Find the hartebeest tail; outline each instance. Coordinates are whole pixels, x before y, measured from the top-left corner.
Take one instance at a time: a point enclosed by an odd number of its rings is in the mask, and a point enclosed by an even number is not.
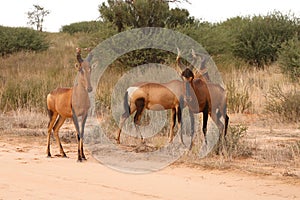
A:
[[[131,112],[130,108],[128,95],[128,91],[126,91],[124,97],[123,107],[125,112],[124,111],[124,115],[123,113],[124,117],[128,118],[129,117]]]

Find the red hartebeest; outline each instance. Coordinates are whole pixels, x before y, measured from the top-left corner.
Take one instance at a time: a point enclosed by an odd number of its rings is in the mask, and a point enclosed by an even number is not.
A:
[[[171,125],[169,135],[169,142],[172,142],[174,135],[174,128],[176,121],[176,115],[178,122],[178,130],[182,131],[181,130],[181,111],[184,105],[183,100],[182,92],[184,89],[184,83],[178,80],[174,80],[166,83],[157,83],[151,82],[137,83],[127,89],[124,98],[124,109],[125,111],[121,117],[116,137],[117,142],[120,143],[120,138],[121,130],[126,119],[132,114],[136,112],[134,119],[134,123],[141,139],[143,142],[143,138],[140,132],[138,127],[142,114],[145,109],[158,111],[163,110],[171,109]],[[182,133],[180,139],[183,145]]]
[[[66,155],[61,144],[59,137],[59,130],[67,118],[72,118],[76,129],[77,134],[78,148],[78,161],[86,160],[83,150],[83,142],[84,128],[90,106],[90,102],[89,98],[88,93],[92,91],[92,88],[90,80],[91,72],[90,61],[93,55],[90,53],[87,59],[83,60],[81,57],[81,52],[79,48],[77,48],[77,57],[78,63],[76,66],[78,73],[77,83],[73,87],[69,88],[58,88],[49,93],[47,97],[47,107],[50,120],[48,125],[47,148],[47,153],[48,157],[51,157],[50,148],[50,136],[53,129],[53,131],[60,149],[60,152],[63,157],[66,157]],[[81,127],[79,127],[78,117],[81,117]]]
[[[212,119],[215,123],[219,129],[220,137],[226,136],[228,126],[229,118],[226,112],[227,108],[227,102],[226,93],[224,89],[220,85],[208,82],[203,77],[199,76],[195,79],[194,74],[188,67],[180,73],[186,83],[186,87],[185,101],[189,109],[190,116],[191,122],[191,148],[193,143],[194,129],[194,113],[203,113],[203,125],[202,129],[204,136],[206,145],[207,143],[207,137],[206,139],[207,127],[208,115],[210,115]],[[178,49],[178,55],[176,59],[177,66],[180,64],[180,52]],[[222,116],[225,121],[223,124],[221,120]]]

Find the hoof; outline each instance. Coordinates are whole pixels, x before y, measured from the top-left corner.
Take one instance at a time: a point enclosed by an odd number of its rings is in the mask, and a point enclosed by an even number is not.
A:
[[[62,156],[60,157],[64,158],[68,158],[68,156],[64,153],[60,155]]]
[[[77,162],[82,162],[82,159],[77,159]]]
[[[191,151],[193,146],[192,143],[189,147],[189,151]]]
[[[52,158],[51,155],[47,155],[47,158]]]

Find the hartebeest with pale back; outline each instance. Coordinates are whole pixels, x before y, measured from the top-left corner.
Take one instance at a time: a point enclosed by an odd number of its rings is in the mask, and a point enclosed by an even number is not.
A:
[[[140,131],[138,127],[142,114],[145,109],[157,111],[171,109],[171,125],[169,135],[169,142],[172,142],[174,135],[174,129],[176,122],[176,115],[178,122],[178,130],[182,131],[181,130],[181,112],[184,105],[183,102],[183,95],[184,85],[182,81],[175,80],[165,83],[159,83],[149,82],[137,83],[128,88],[125,94],[124,99],[124,109],[125,111],[121,117],[119,124],[119,128],[117,132],[116,139],[119,144],[120,142],[120,136],[123,125],[126,119],[132,114],[136,112],[134,119],[134,123],[142,142],[143,142],[143,138]],[[180,134],[180,140],[183,145],[183,141],[182,134]]]
[[[76,129],[77,134],[78,150],[78,161],[86,160],[83,150],[83,139],[85,123],[88,115],[88,111],[90,107],[90,102],[89,98],[88,93],[92,91],[91,81],[90,83],[91,69],[90,63],[92,56],[91,52],[87,59],[83,60],[81,57],[81,52],[80,48],[77,48],[77,56],[78,64],[75,65],[78,71],[77,82],[73,87],[69,88],[57,88],[48,94],[47,99],[47,107],[50,120],[48,125],[47,148],[47,153],[48,157],[51,157],[50,148],[50,137],[52,130],[59,146],[61,155],[66,158],[66,155],[61,144],[59,137],[59,130],[67,118],[72,118],[74,124]],[[81,117],[81,127],[79,126],[78,117]]]

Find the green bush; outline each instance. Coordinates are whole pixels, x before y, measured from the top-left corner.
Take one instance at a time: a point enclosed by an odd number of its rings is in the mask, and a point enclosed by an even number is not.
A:
[[[61,28],[61,32],[72,34],[80,32],[88,33],[92,33],[97,32],[101,29],[102,26],[101,22],[95,21],[84,21],[86,22],[81,22],[73,23],[69,25],[66,25]]]
[[[240,124],[233,126],[229,126],[229,132],[226,138],[226,146],[225,148],[227,156],[231,158],[240,157],[249,157],[253,154],[251,149],[250,148],[250,147],[243,139],[246,135],[248,127]]]
[[[283,44],[281,49],[279,52],[279,64],[283,72],[284,73],[290,76],[292,80],[297,81],[300,77],[300,41],[297,34],[293,38],[284,43]]]
[[[209,54],[213,55],[217,55],[226,53],[230,52],[230,47],[231,41],[230,36],[231,34],[230,29],[226,29],[226,27],[221,24],[213,24],[206,22],[201,22],[195,19],[194,23],[192,23],[185,25],[179,25],[174,29],[177,31],[187,35],[195,40],[201,44]]]
[[[228,132],[225,138],[226,139],[220,139],[219,141],[214,148],[213,151],[216,154],[221,154],[227,158],[229,159],[238,158],[247,158],[252,156],[253,154],[251,147],[244,139],[247,133],[248,127],[244,125],[240,124],[236,124],[238,125],[229,126],[228,128]]]
[[[259,68],[264,68],[264,66],[272,63],[277,60],[278,51],[281,47],[281,44],[286,41],[293,37],[298,30],[299,32],[299,23],[297,18],[293,16],[284,15],[279,12],[275,12],[266,16],[257,16],[250,18],[244,18],[244,24],[239,31],[235,39],[235,42],[233,46],[233,54],[237,57],[244,59],[248,63],[256,66]]]
[[[276,116],[276,118],[280,120],[278,121],[289,122],[299,122],[300,118],[300,92],[295,89],[288,91],[284,92],[280,86],[276,85],[276,86],[272,87],[268,93],[267,99],[266,110],[272,114]]]
[[[47,49],[49,45],[45,38],[45,36],[43,33],[27,28],[16,28],[6,27],[0,26],[0,52],[2,56],[16,52],[23,51],[40,51],[45,50]]]

